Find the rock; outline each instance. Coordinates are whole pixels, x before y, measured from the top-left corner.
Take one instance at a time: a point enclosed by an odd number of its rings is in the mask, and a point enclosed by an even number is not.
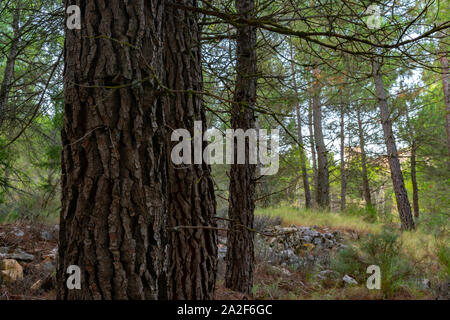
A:
[[[313,241],[314,244],[317,245],[321,245],[323,241],[323,239],[319,237],[320,238],[315,238]]]
[[[56,268],[52,261],[49,259],[43,262],[39,265],[38,266],[39,269],[46,273],[52,273]]]
[[[52,239],[52,235],[49,232],[45,231],[41,231],[40,235],[40,239],[44,241],[50,241]]]
[[[19,229],[15,229],[13,232],[13,233],[15,236],[20,238],[24,236],[25,235],[24,231],[23,231]]]
[[[0,247],[0,255],[6,255],[8,253],[10,249],[7,247]]]
[[[23,280],[23,269],[22,267],[16,260],[12,259],[5,259],[0,262],[0,268],[1,272],[0,275],[2,280],[6,282],[14,282],[19,280]]]
[[[344,275],[344,277],[342,279],[345,283],[353,285],[357,285],[359,283],[356,280],[351,277],[347,275]]]
[[[15,252],[8,254],[5,255],[6,260],[7,259],[11,259],[23,261],[33,261],[35,257],[34,256],[34,255],[24,252],[22,249],[18,248]]]
[[[273,266],[273,270],[274,269],[278,271],[282,274],[286,276],[290,276],[291,274],[291,272],[290,271],[286,269],[281,267]]]
[[[423,278],[425,279],[421,279],[420,282],[422,288],[425,289],[431,289],[431,281],[429,279]]]
[[[331,278],[336,278],[338,274],[336,271],[332,270],[323,270],[317,274],[317,278],[321,280],[325,280]]]

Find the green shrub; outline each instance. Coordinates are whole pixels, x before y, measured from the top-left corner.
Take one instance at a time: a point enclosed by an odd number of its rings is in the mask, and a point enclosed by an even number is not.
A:
[[[437,254],[439,263],[444,273],[445,278],[446,277],[450,277],[450,249],[447,245],[443,244],[441,244],[438,248]]]
[[[381,270],[381,289],[385,298],[392,298],[399,290],[403,286],[408,282],[412,282],[414,275],[414,271],[413,266],[409,259],[401,252],[401,244],[398,233],[390,229],[386,229],[378,234],[371,234],[362,240],[359,247],[349,247],[339,252],[332,260],[332,268],[342,274],[347,274],[353,277],[360,283],[365,283],[368,276],[366,272],[368,265],[378,265]]]
[[[379,217],[379,215],[375,207],[371,205],[363,207],[358,206],[354,205],[351,205],[346,209],[345,214],[352,216],[355,216],[362,217],[363,220],[370,223],[376,223]]]

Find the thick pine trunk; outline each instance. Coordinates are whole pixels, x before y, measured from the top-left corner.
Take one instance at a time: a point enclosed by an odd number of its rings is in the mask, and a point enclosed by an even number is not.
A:
[[[392,122],[390,118],[390,112],[388,107],[387,98],[381,73],[380,66],[376,61],[372,61],[373,76],[380,110],[381,120],[387,152],[391,175],[399,214],[401,222],[402,229],[407,230],[415,229],[415,226],[411,211],[410,205],[398,156],[395,139],[392,128]]]
[[[254,253],[254,234],[241,226],[253,228],[255,201],[254,202],[256,165],[249,164],[249,154],[248,143],[246,140],[246,164],[236,164],[236,143],[234,155],[235,164],[231,166],[230,175],[229,216],[231,220],[229,227],[227,248],[225,284],[228,288],[248,294],[251,294],[253,283]],[[237,75],[235,92],[231,115],[232,128],[246,130],[255,127],[255,117],[252,108],[256,101],[256,28],[248,25],[242,25],[237,28],[237,66]],[[254,17],[255,4],[254,0],[236,0],[235,4],[238,14],[245,18],[250,18]]]
[[[165,281],[168,260],[166,223],[167,215],[167,183],[166,179],[167,151],[163,143],[165,126],[159,90],[155,77],[163,78],[163,64],[161,31],[163,16],[162,2],[138,0],[128,4],[120,0],[98,1],[78,1],[66,0],[66,5],[79,4],[83,13],[81,30],[66,30],[64,86],[65,106],[64,126],[62,132],[63,151],[62,158],[62,198],[57,295],[59,299],[154,299],[167,296]],[[78,265],[81,269],[81,290],[68,290],[65,283],[65,273],[69,265]]]
[[[322,125],[322,112],[320,102],[320,88],[321,86],[318,79],[314,79],[313,88],[313,115],[315,143],[317,154],[317,190],[316,194],[319,207],[324,209],[329,208],[330,204],[329,189],[329,176],[327,152],[324,140]]]
[[[13,81],[15,64],[17,56],[19,40],[20,36],[19,23],[19,11],[18,9],[14,12],[12,25],[13,33],[9,51],[4,72],[2,83],[0,87],[0,129],[4,121],[6,120],[8,113],[7,107],[9,95]]]
[[[217,231],[214,219],[216,210],[216,204],[210,166],[205,164],[195,164],[193,160],[191,165],[182,164],[179,168],[168,162],[168,191],[169,225],[171,232],[170,261],[170,267],[167,280],[170,294],[169,298],[194,300],[213,299],[217,266]],[[201,63],[200,33],[197,16],[191,12],[167,6],[164,24],[166,41],[164,50],[165,60],[164,69],[167,74],[166,79],[167,87],[174,92],[168,96],[166,101],[165,115],[168,129],[187,129],[194,138],[194,121],[202,121],[203,132],[207,130],[205,114],[203,107],[202,96],[191,92],[203,92],[203,83]],[[184,0],[183,5],[192,7],[196,5],[196,0]],[[169,142],[174,146],[179,142]],[[175,229],[180,226],[189,227]],[[170,139],[171,133],[166,137]]]
[[[303,139],[302,128],[301,106],[298,97],[298,91],[297,84],[295,76],[294,59],[292,44],[290,45],[291,61],[291,69],[293,80],[293,86],[295,97],[296,108],[297,124],[297,136],[298,142],[300,146],[300,164],[302,171],[302,176],[305,195],[305,204],[306,208],[311,208],[311,196],[309,184],[309,179],[306,164],[306,157]]]
[[[360,151],[361,167],[363,186],[362,184],[364,197],[367,207],[372,205],[371,197],[370,188],[367,170],[367,158],[365,150],[365,140],[363,127],[361,117],[361,112],[359,108],[357,108],[358,135],[359,137]]]

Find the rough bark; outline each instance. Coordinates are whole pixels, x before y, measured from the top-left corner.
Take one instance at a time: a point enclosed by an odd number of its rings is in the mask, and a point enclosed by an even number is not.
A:
[[[241,226],[253,228],[255,202],[254,198],[255,192],[255,172],[256,166],[248,163],[249,155],[248,142],[246,142],[246,164],[237,164],[231,165],[230,176],[229,217],[231,221],[229,226],[226,265],[225,285],[228,288],[248,294],[251,294],[253,283],[254,253],[254,234]],[[237,27],[237,56],[237,74],[234,101],[231,112],[231,120],[232,128],[245,130],[256,127],[254,113],[251,107],[256,103],[256,27],[247,25]],[[255,0],[236,0],[235,5],[238,14],[247,19],[254,17]],[[236,143],[235,145],[234,159],[236,163]]]
[[[314,133],[317,156],[317,202],[319,206],[324,209],[329,208],[330,203],[329,188],[329,176],[327,152],[323,134],[322,123],[322,112],[320,103],[320,93],[321,85],[318,79],[314,79],[313,88],[313,111]]]
[[[169,227],[171,231],[170,262],[170,267],[167,280],[171,299],[196,300],[213,299],[217,266],[217,231],[209,227],[216,227],[214,219],[216,211],[216,204],[210,166],[205,164],[196,164],[193,160],[191,164],[183,164],[179,167],[175,167],[172,163],[168,163],[168,175]],[[207,130],[202,95],[190,93],[203,91],[203,83],[201,63],[200,33],[197,15],[192,12],[168,6],[165,14],[164,31],[166,41],[164,51],[165,58],[164,69],[167,74],[166,86],[174,92],[168,96],[166,102],[165,115],[168,129],[187,129],[194,138],[194,121],[202,121],[203,132]],[[183,0],[183,5],[192,7],[196,5],[196,0]],[[191,227],[175,229],[180,226]],[[174,146],[177,142],[169,142]]]
[[[301,106],[298,97],[298,90],[295,75],[294,61],[292,43],[290,47],[291,59],[291,69],[293,80],[293,86],[295,97],[296,108],[297,124],[297,136],[298,142],[300,146],[300,164],[302,171],[302,176],[305,195],[305,204],[306,208],[311,208],[311,196],[309,184],[309,179],[306,164],[306,158],[303,139],[302,128]]]
[[[165,125],[158,85],[155,76],[163,79],[162,33],[163,7],[160,1],[137,0],[132,2],[117,0],[81,1],[65,0],[65,6],[79,4],[82,14],[82,30],[66,30],[64,85],[65,108],[64,125],[62,132],[62,205],[60,221],[59,267],[57,272],[58,284],[57,295],[59,299],[154,299],[167,296],[166,271],[168,261],[166,220],[167,214],[167,183],[166,179],[167,153],[163,142]],[[81,290],[68,290],[65,281],[67,267],[74,264],[81,268]]]
[[[13,16],[13,20],[12,25],[13,33],[9,51],[4,72],[2,83],[0,87],[0,129],[3,123],[6,119],[8,114],[7,109],[8,100],[14,76],[14,71],[18,50],[19,40],[20,36],[19,23],[19,11],[20,10],[16,9]]]
[[[393,185],[396,198],[397,206],[401,222],[402,229],[407,230],[415,229],[414,221],[411,213],[411,209],[406,189],[398,155],[395,139],[392,128],[392,121],[390,118],[390,113],[387,101],[387,98],[382,77],[379,63],[376,61],[372,61],[373,76],[376,89],[376,94],[378,100],[385,142]]]
[[[365,150],[365,140],[363,127],[361,119],[361,112],[359,108],[357,108],[358,135],[359,139],[360,150],[361,168],[362,179],[363,183],[362,185],[364,198],[367,206],[371,206],[372,205],[370,189],[369,181],[367,171],[367,158]]]

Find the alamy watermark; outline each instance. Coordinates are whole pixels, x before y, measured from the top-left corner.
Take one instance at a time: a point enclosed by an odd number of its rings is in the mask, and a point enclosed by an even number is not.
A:
[[[273,175],[277,173],[279,169],[279,129],[272,129],[269,138],[267,130],[263,129],[258,130],[254,129],[249,129],[244,132],[242,129],[227,129],[225,136],[219,129],[210,129],[203,133],[201,120],[194,123],[194,137],[192,137],[190,132],[186,129],[175,129],[170,137],[173,142],[180,141],[172,150],[171,155],[171,160],[175,165],[207,164],[250,164],[259,165],[261,175]],[[203,151],[203,141],[210,142]],[[268,144],[270,139],[270,152]]]

